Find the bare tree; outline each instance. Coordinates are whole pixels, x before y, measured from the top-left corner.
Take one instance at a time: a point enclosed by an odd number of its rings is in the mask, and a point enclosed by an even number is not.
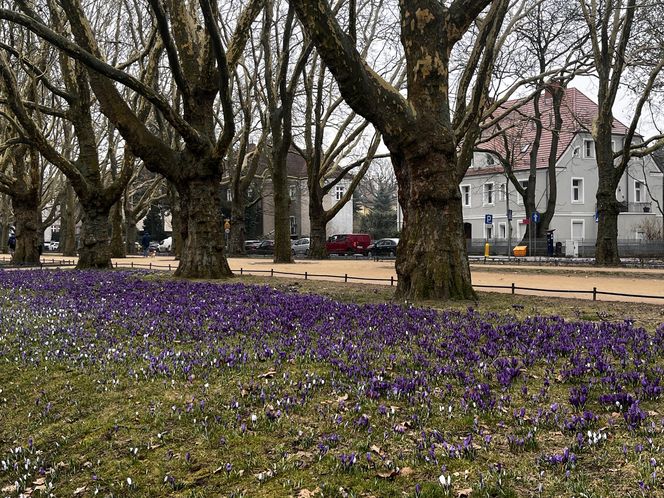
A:
[[[370,68],[356,50],[353,38],[343,31],[326,1],[312,2],[292,0],[301,21],[339,85],[342,95],[355,111],[370,121],[381,134],[390,152],[399,187],[399,200],[404,212],[404,227],[398,251],[396,267],[399,280],[397,295],[409,298],[474,298],[463,234],[461,197],[458,186],[467,166],[458,160],[458,130],[476,128],[494,58],[493,49],[509,5],[509,1],[471,0],[456,0],[448,4],[433,0],[405,0],[400,3],[401,38],[407,66],[407,98]],[[472,60],[474,66],[463,81],[458,104],[463,100],[464,112],[456,114],[461,123],[453,123],[451,118],[449,74],[451,52],[474,23],[477,28],[475,51],[479,55]],[[479,90],[465,92],[472,86]],[[489,11],[480,17],[486,7]]]
[[[659,23],[664,13],[664,6],[659,2],[628,0],[578,0],[589,32],[598,89],[598,113],[593,123],[591,131],[594,140],[599,182],[596,196],[597,204],[598,230],[595,251],[596,264],[601,265],[618,265],[620,261],[617,239],[620,205],[616,197],[616,190],[633,157],[642,157],[649,154],[664,144],[663,136],[659,135],[644,139],[638,135],[637,131],[643,112],[654,89],[661,84],[661,73],[664,66],[663,39],[659,32]],[[637,99],[633,115],[620,150],[614,151],[613,147],[614,121],[613,110],[618,98],[619,90],[624,86],[628,71],[637,73],[641,82],[637,87]]]
[[[22,15],[10,10],[0,9],[0,18],[24,25],[68,56],[86,65],[91,86],[103,112],[120,132],[134,154],[143,160],[147,168],[164,176],[176,186],[180,198],[183,223],[182,234],[185,246],[176,275],[192,277],[227,277],[232,274],[223,253],[223,238],[219,236],[221,225],[220,186],[223,160],[234,134],[234,119],[229,87],[229,75],[240,57],[253,21],[262,7],[262,0],[251,0],[237,17],[236,28],[228,45],[224,46],[219,28],[221,15],[216,4],[207,0],[201,0],[199,6],[192,2],[150,0],[151,14],[135,11],[123,15],[140,17],[153,24],[162,42],[170,73],[177,88],[170,102],[161,92],[132,74],[131,59],[115,67],[109,64],[95,35],[95,30],[79,0],[61,0],[61,5],[67,18],[75,42],[53,30],[35,15]],[[165,143],[160,135],[151,130],[116,88],[118,82],[150,102],[154,113],[177,133],[178,147]],[[216,129],[215,104],[218,98],[221,104],[223,130]],[[225,6],[229,9],[238,8],[234,2]],[[232,17],[230,9],[224,16]]]

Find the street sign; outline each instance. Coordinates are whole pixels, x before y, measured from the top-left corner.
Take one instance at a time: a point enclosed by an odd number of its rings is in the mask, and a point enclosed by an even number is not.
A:
[[[594,214],[594,219],[597,224],[599,220],[599,214],[596,210],[595,216]]]
[[[539,223],[541,218],[540,213],[536,211],[532,213],[532,221],[535,223]]]
[[[508,209],[507,212],[507,219],[508,221],[512,221],[512,214],[513,214],[511,209]]]
[[[226,234],[229,234],[230,232],[230,228],[225,228],[225,230],[224,230]]]
[[[493,223],[493,215],[491,214],[485,214],[485,224],[488,225],[492,225]]]

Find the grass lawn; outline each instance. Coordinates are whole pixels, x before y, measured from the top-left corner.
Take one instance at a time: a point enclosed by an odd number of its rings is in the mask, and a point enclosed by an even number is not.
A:
[[[249,277],[226,284],[174,280],[140,272],[0,271],[0,496],[228,496],[265,497],[362,496],[366,497],[561,496],[663,496],[664,420],[661,379],[664,366],[664,317],[661,306],[581,301],[482,293],[479,303],[425,303],[420,307],[390,301],[392,289],[378,286]]]

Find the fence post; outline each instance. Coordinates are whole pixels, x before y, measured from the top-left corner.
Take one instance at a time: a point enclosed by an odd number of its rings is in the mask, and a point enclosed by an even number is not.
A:
[[[152,262],[150,262],[149,264],[149,268],[151,271],[152,267]]]
[[[134,263],[132,260],[131,265],[132,270],[134,267]]]
[[[390,276],[390,285],[393,286],[394,284],[394,277],[392,276]]]
[[[515,283],[512,283],[511,286],[511,292],[514,296],[515,292]]]
[[[274,270],[275,269],[271,268],[271,277],[275,276],[274,275]]]
[[[344,276],[344,282],[347,283],[348,281],[348,276],[346,273]]]
[[[597,290],[596,287],[593,287],[593,301],[596,301],[597,294]]]
[[[307,280],[308,278],[308,273],[306,270],[304,274],[304,279]]]
[[[171,271],[171,264],[168,265],[169,271]]]
[[[243,269],[241,266],[240,270],[240,274],[242,277],[243,273]]]

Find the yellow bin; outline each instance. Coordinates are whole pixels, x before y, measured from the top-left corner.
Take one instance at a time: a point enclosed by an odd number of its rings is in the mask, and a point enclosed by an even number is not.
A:
[[[515,246],[513,250],[513,255],[516,257],[525,257],[527,252],[527,246],[523,245],[519,245],[521,246]]]

